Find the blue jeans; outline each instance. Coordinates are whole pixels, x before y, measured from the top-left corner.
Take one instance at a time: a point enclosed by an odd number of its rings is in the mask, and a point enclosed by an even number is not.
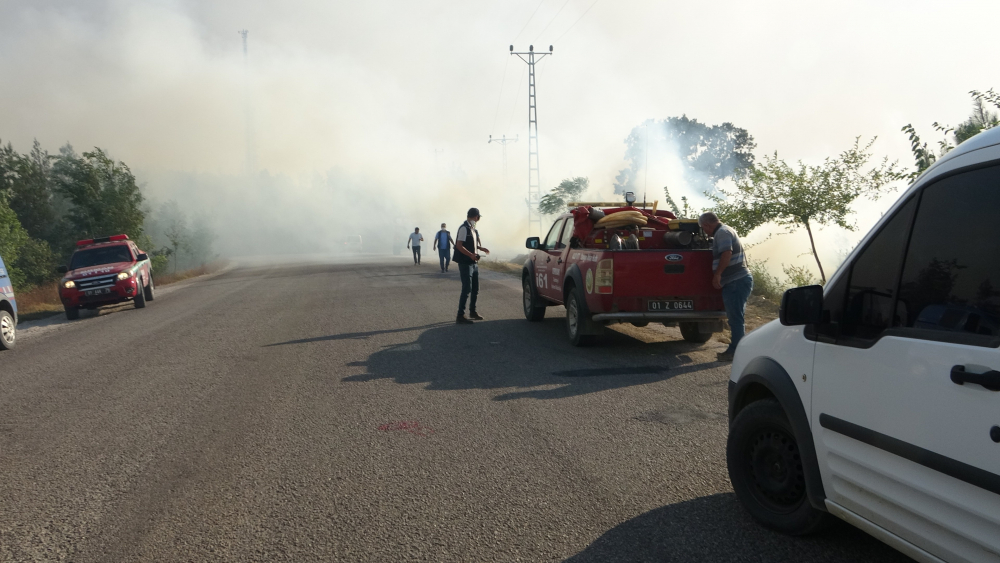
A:
[[[416,246],[412,246],[412,250],[415,264],[419,264],[420,260],[420,246],[418,245],[414,245]]]
[[[753,279],[751,274],[725,284],[722,289],[722,296],[732,336],[727,352],[735,352],[737,345],[745,334],[745,311],[747,302],[753,287]]]
[[[443,271],[447,269],[450,265],[451,257],[450,249],[440,247],[438,248],[441,267]]]
[[[469,309],[470,313],[476,313],[476,305],[479,286],[478,265],[475,263],[468,264],[459,262],[458,265],[462,287],[458,312],[459,315],[465,315],[466,300],[469,299]]]

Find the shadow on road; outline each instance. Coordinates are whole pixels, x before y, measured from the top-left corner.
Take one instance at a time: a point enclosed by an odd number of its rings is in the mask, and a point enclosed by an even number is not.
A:
[[[282,346],[286,345],[338,340],[361,339],[367,339],[376,335],[406,332],[422,330],[449,325],[451,323],[435,323],[422,326],[363,332],[347,333],[295,340],[265,345],[264,347]]]
[[[772,532],[756,524],[740,507],[733,492],[702,497],[652,510],[611,529],[578,554],[567,559],[565,563],[701,561],[721,562],[738,561],[782,562],[830,562],[877,561],[881,563],[912,562],[908,558],[861,531],[837,520],[823,532],[803,538],[794,538]]]
[[[389,346],[363,360],[348,365],[366,367],[366,373],[343,378],[344,382],[364,382],[379,379],[391,379],[400,384],[424,384],[430,390],[502,389],[507,391],[494,397],[496,401],[527,398],[540,399],[556,399],[667,380],[676,376],[718,366],[716,362],[696,363],[688,354],[702,347],[681,341],[645,342],[611,330],[598,345],[590,348],[574,348],[566,341],[563,319],[552,319],[541,323],[529,323],[523,320],[505,320],[481,322],[471,326],[448,323],[397,331],[424,329],[416,341]],[[299,340],[294,343],[364,337],[371,333],[350,333]]]

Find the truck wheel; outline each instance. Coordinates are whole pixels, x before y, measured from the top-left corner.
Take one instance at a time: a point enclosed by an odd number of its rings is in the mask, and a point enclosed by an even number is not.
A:
[[[16,326],[13,318],[11,314],[4,310],[0,310],[0,350],[9,350],[14,348],[16,344]]]
[[[738,499],[753,518],[763,525],[779,532],[792,535],[804,535],[817,530],[827,519],[826,514],[814,508],[807,498],[803,465],[797,443],[790,424],[780,404],[775,399],[764,399],[750,404],[739,413],[731,424],[727,444],[727,465],[731,482]]]
[[[594,335],[590,335],[582,334],[585,324],[590,321],[584,317],[583,311],[585,310],[582,298],[578,289],[574,287],[569,291],[566,301],[566,309],[567,331],[570,341],[575,346],[586,346],[592,343],[595,339]]]
[[[153,301],[155,298],[155,288],[153,279],[150,277],[147,285],[144,289],[144,296],[146,301]]]
[[[65,309],[67,320],[75,320],[79,319],[80,315],[80,311],[78,307],[72,307],[66,306]]]
[[[693,343],[705,343],[710,339],[713,333],[709,332],[700,332],[699,323],[695,322],[680,322],[679,327],[682,335],[685,341]]]
[[[531,276],[525,275],[522,280],[523,290],[523,308],[526,319],[531,322],[536,322],[540,321],[544,318],[546,307],[536,305],[538,299],[533,285],[531,282]]]
[[[146,304],[145,290],[141,283],[141,277],[138,290],[134,299],[134,307],[137,309],[145,308]]]

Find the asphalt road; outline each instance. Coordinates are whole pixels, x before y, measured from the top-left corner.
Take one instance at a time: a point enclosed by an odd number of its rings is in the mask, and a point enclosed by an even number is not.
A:
[[[453,324],[459,287],[457,273],[438,274],[436,265],[412,266],[403,258],[352,265],[333,263],[244,267],[174,286],[143,310],[127,308],[73,323],[23,330],[17,351],[0,354],[0,561],[458,561],[904,561],[904,557],[845,524],[805,539],[786,538],[756,526],[735,502],[724,466],[727,369],[712,360],[722,344],[689,345],[676,329],[627,327],[613,331],[593,349],[573,349],[565,339],[562,308],[551,309],[545,322],[531,325],[522,318],[517,281],[494,274],[482,283],[479,312],[488,318],[470,327]]]

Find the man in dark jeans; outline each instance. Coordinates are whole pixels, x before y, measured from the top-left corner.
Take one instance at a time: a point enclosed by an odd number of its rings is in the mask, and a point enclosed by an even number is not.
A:
[[[708,212],[700,216],[699,223],[706,234],[713,237],[713,287],[722,290],[722,296],[731,332],[731,341],[726,351],[717,354],[717,360],[731,362],[739,342],[745,334],[745,311],[747,302],[753,287],[753,278],[746,265],[741,241],[733,229],[721,223],[716,214]]]
[[[482,251],[488,254],[489,250],[481,246],[476,226],[481,217],[478,208],[470,208],[467,214],[467,219],[458,230],[455,239],[455,250],[453,261],[458,264],[462,286],[458,312],[456,319],[456,324],[472,324],[473,320],[485,320],[482,316],[478,314],[476,308],[479,285],[478,268],[478,261],[480,257],[477,251]],[[469,299],[469,319],[465,315],[466,299]]]

